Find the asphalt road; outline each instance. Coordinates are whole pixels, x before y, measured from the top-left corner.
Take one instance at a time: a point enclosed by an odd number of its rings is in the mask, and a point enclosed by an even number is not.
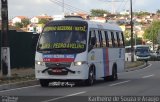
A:
[[[120,73],[118,74],[119,78],[119,80],[110,82],[110,81],[106,82],[102,81],[97,81],[95,85],[90,87],[86,86],[76,86],[70,87],[64,86],[66,87],[58,86],[54,87],[52,86],[45,88],[40,87],[40,85],[38,85],[26,87],[14,89],[0,91],[0,95],[1,97],[0,102],[10,102],[4,100],[15,100],[15,102],[76,102],[95,102],[99,101],[110,102],[114,100],[116,102],[121,102],[119,101],[126,102],[130,102],[131,99],[132,101],[133,102],[160,102],[160,97],[154,97],[156,96],[160,96],[160,67],[160,62],[156,61],[158,62],[149,62],[150,64],[148,67],[141,69],[133,71]],[[137,97],[133,96],[141,96],[139,101]],[[120,96],[118,97],[109,97],[111,96]],[[142,97],[144,96],[149,96],[147,97]],[[127,96],[129,97],[124,97]],[[153,97],[148,97],[151,96]]]

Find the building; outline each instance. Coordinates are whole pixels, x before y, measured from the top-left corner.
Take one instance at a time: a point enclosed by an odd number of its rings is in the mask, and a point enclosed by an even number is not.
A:
[[[34,17],[30,19],[31,23],[37,24],[37,22],[38,24],[40,20],[43,19],[53,20],[54,19],[50,16],[45,15],[42,15],[38,16],[34,16]]]
[[[27,32],[31,32],[40,34],[41,33],[44,26],[44,24],[29,24],[27,27]]]
[[[12,19],[12,24],[14,27],[15,23],[19,22],[20,23],[21,23],[23,19],[28,19],[28,17],[24,16],[17,16]]]

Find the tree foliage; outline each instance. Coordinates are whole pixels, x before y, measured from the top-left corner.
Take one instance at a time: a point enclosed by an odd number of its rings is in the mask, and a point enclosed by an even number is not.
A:
[[[131,32],[129,30],[125,30],[124,33],[125,40],[126,40],[130,39],[131,35]]]
[[[105,15],[103,14],[108,14],[109,12],[105,10],[99,9],[93,9],[89,12],[91,12],[91,16],[96,17],[103,17]]]
[[[16,28],[22,28],[23,26],[23,24],[19,22],[16,22],[15,25]]]
[[[140,37],[136,38],[136,40],[135,39],[134,37],[133,39],[133,44],[135,44],[135,40],[136,41],[136,45],[141,45],[142,43],[142,38],[138,38]],[[129,40],[125,40],[125,46],[127,46],[131,45],[131,39]]]
[[[22,22],[21,20],[23,27],[25,27],[30,23],[29,19],[25,19],[27,18],[23,19],[22,18]]]
[[[39,24],[45,24],[51,20],[49,19],[47,19],[43,18],[39,20]]]
[[[160,9],[159,9],[155,12],[158,14],[160,14]]]
[[[160,21],[153,21],[151,25],[146,29],[145,30],[144,34],[144,38],[149,40],[155,43],[157,43],[159,39],[157,39],[157,38],[160,33]]]
[[[135,17],[136,16],[140,16],[143,17],[150,14],[149,12],[145,12],[141,11],[139,12],[134,12]]]

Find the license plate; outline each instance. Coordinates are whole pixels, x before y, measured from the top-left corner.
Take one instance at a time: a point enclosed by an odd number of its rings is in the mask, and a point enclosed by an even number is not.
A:
[[[52,72],[57,73],[61,73],[63,71],[60,69],[53,69]]]

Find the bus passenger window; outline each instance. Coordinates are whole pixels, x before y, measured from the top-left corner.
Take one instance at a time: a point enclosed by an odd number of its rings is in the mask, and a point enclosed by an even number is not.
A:
[[[101,31],[102,37],[102,47],[106,47],[106,43],[105,32],[103,31]]]
[[[97,31],[99,32],[99,37],[100,47],[103,47],[103,43],[102,36],[102,32],[101,31]]]
[[[106,43],[106,47],[109,47],[109,39],[107,31],[105,31],[105,37]]]
[[[113,32],[114,36],[115,41],[114,39],[115,47],[118,47],[118,41],[117,37],[116,32]]]
[[[99,34],[97,30],[95,31],[96,37],[96,47],[100,47]]]
[[[121,46],[124,47],[125,45],[124,41],[124,37],[123,32],[121,32],[120,37],[121,38],[120,41],[122,44]]]
[[[113,46],[112,41],[111,32],[109,30],[108,32],[107,36],[108,34],[109,43],[109,47],[112,47]]]
[[[115,42],[114,33],[112,31],[111,33],[112,45],[114,48],[115,46]]]
[[[93,31],[90,31],[89,40],[89,46],[95,47],[95,43],[94,45],[92,40],[94,40],[94,44],[96,41],[95,37],[96,39],[95,35],[95,31],[91,30]]]
[[[118,45],[118,47],[122,46],[120,44],[119,32],[116,32],[117,39]]]

